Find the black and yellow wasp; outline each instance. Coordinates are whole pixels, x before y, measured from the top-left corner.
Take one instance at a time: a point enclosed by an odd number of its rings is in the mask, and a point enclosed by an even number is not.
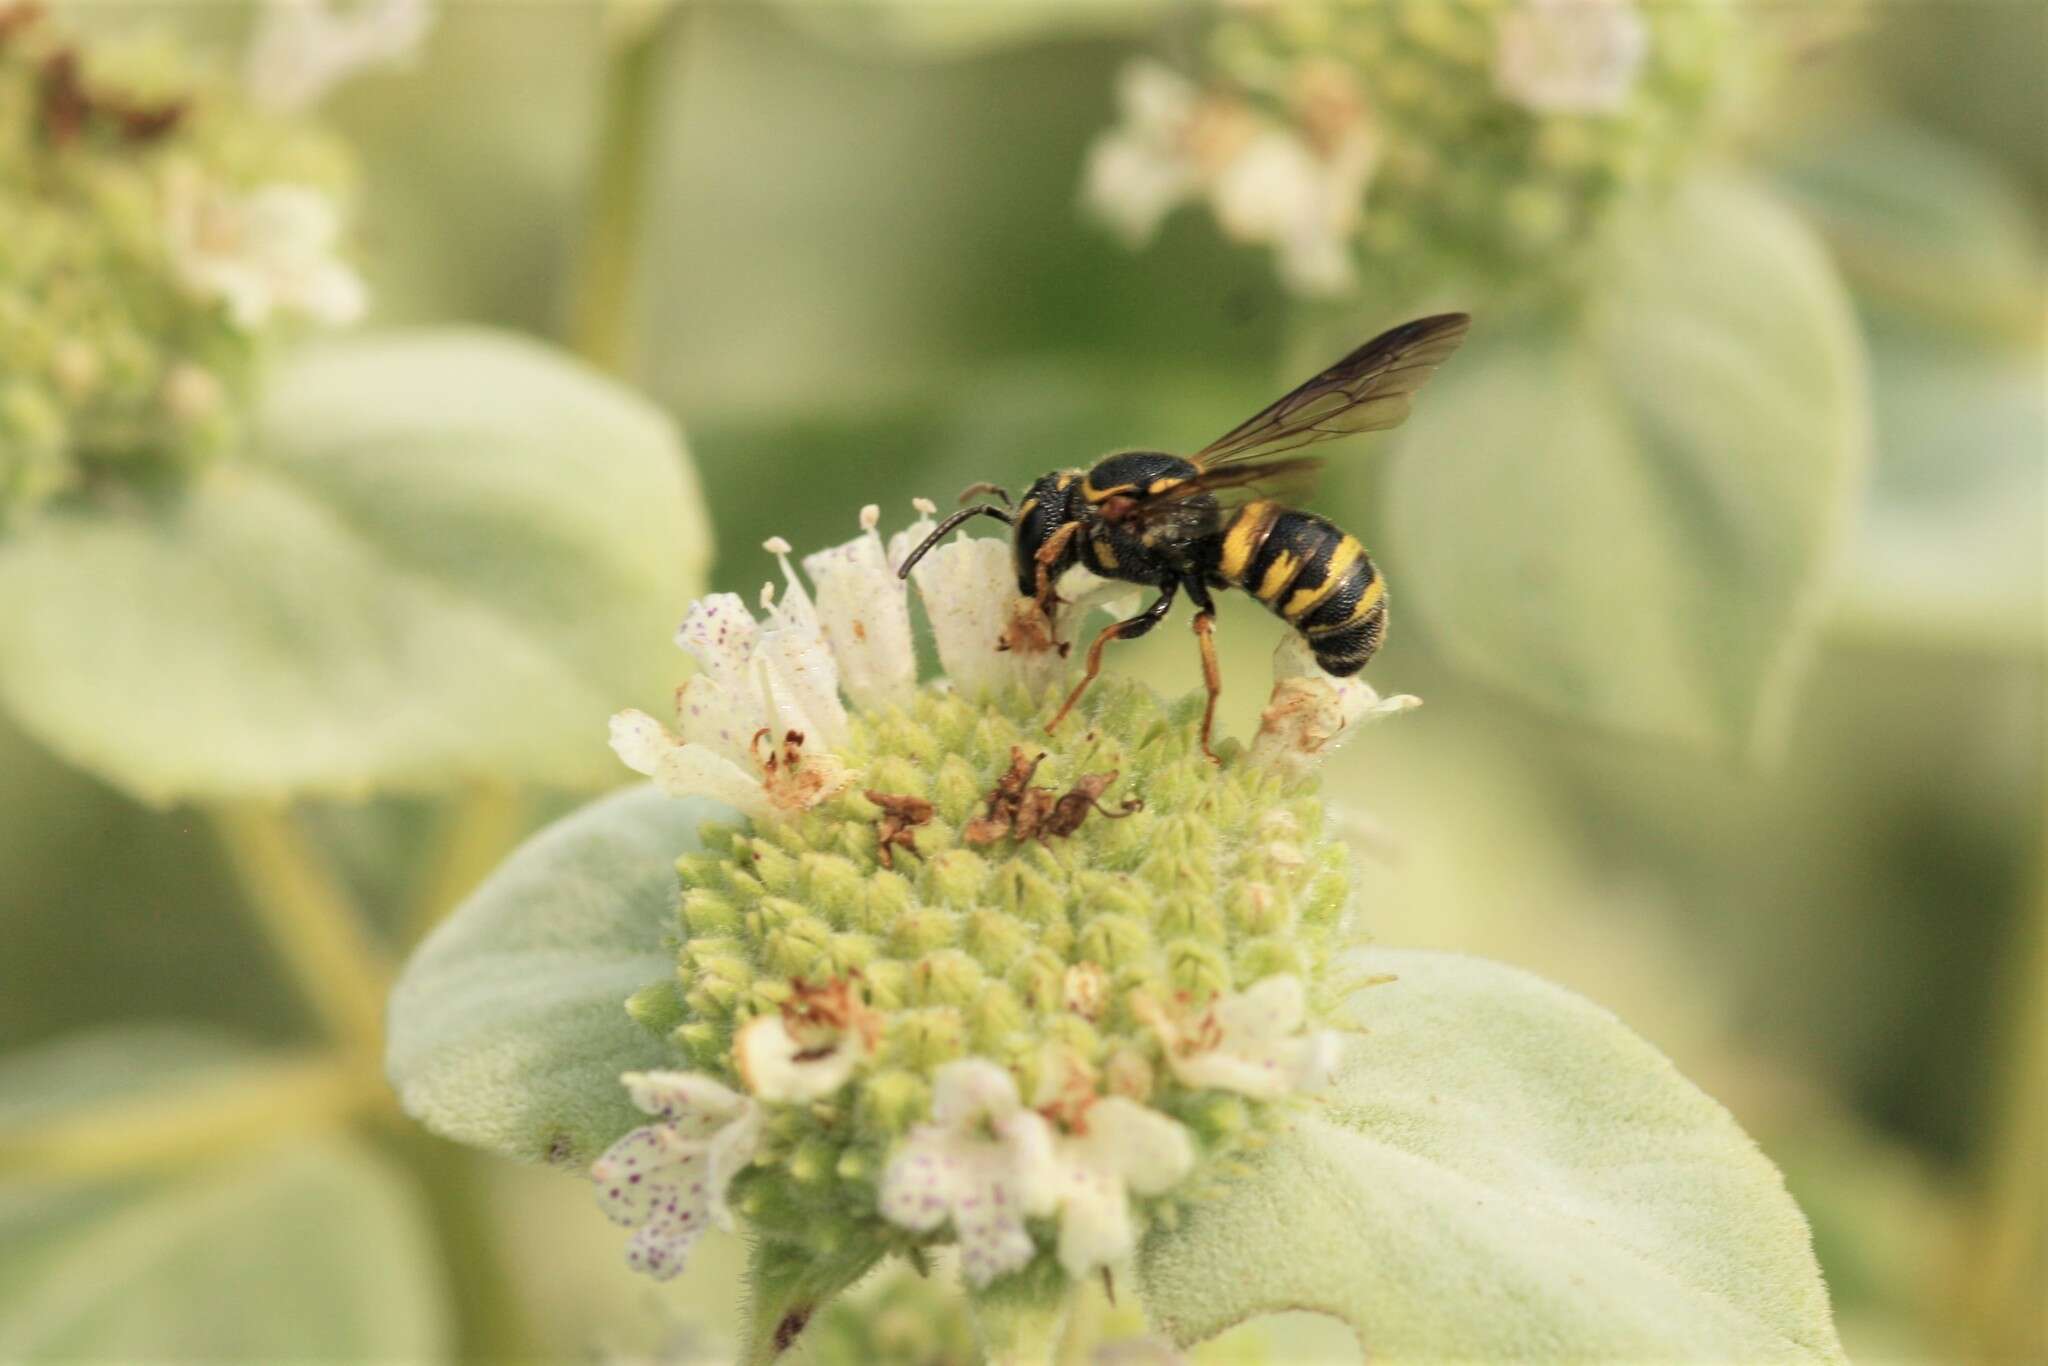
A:
[[[1307,474],[1322,462],[1289,453],[1336,437],[1394,427],[1407,417],[1412,396],[1466,336],[1470,316],[1455,312],[1411,321],[1372,339],[1188,458],[1150,450],[1107,455],[1089,470],[1067,469],[1040,476],[1017,505],[996,485],[976,485],[961,496],[995,493],[1003,502],[966,507],[945,519],[904,561],[901,576],[961,521],[984,514],[1011,525],[1018,591],[1050,616],[1057,579],[1076,563],[1106,578],[1156,587],[1161,595],[1140,614],[1103,629],[1088,652],[1084,675],[1046,729],[1055,730],[1098,674],[1107,642],[1141,636],[1163,620],[1182,589],[1192,599],[1208,697],[1201,738],[1207,754],[1220,679],[1213,640],[1213,589],[1243,588],[1305,637],[1319,664],[1333,676],[1348,676],[1361,670],[1382,642],[1388,610],[1384,583],[1359,541],[1324,518],[1258,495],[1262,490]],[[1217,495],[1233,493],[1238,499],[1229,507]]]

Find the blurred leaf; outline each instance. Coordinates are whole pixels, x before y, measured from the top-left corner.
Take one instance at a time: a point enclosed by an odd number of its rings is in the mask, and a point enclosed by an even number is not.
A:
[[[1154,1318],[1180,1342],[1200,1340],[1255,1315],[1308,1307],[1346,1320],[1376,1359],[1562,1360],[1785,1360],[1841,1356],[1805,1224],[1775,1171],[1724,1111],[1606,1012],[1536,978],[1483,960],[1426,952],[1374,951],[1366,961],[1399,981],[1362,993],[1355,1013],[1367,1031],[1350,1045],[1328,1112],[1302,1119],[1259,1158],[1251,1175],[1187,1209],[1179,1229],[1154,1234],[1141,1253],[1141,1289]]]
[[[339,1137],[240,1148],[234,1155],[165,1168],[178,1154],[163,1144],[165,1109],[274,1084],[281,1075],[275,1060],[220,1037],[181,1029],[130,1029],[67,1041],[0,1062],[0,1127],[58,1126],[96,1119],[102,1148],[126,1144],[155,1159],[148,1176],[66,1182],[12,1171],[0,1194],[0,1359],[217,1360],[418,1359],[444,1352],[450,1335],[433,1241],[406,1186],[370,1150]],[[302,1100],[286,1088],[275,1094],[271,1120]],[[246,1145],[253,1133],[216,1134],[216,1144]]]
[[[1775,738],[1854,499],[1867,445],[1866,381],[1852,314],[1825,254],[1796,218],[1751,187],[1713,182],[1692,186],[1624,256],[1578,322],[1488,335],[1484,318],[1467,353],[1454,358],[1419,406],[1391,484],[1404,587],[1447,656],[1482,678],[1555,708],[1616,728],[1722,747]]]
[[[0,547],[0,694],[30,732],[57,752],[148,800],[446,787],[469,777],[594,786],[616,773],[603,741],[603,718],[622,704],[662,697],[673,676],[666,640],[678,610],[699,584],[710,541],[693,479],[669,422],[632,394],[534,344],[476,331],[432,331],[346,341],[309,353],[275,376],[247,457],[223,462],[158,508],[88,508],[45,517]]]
[[[1833,127],[1772,150],[1780,184],[1817,223],[1853,285],[1863,294],[1911,307],[1935,317],[2021,335],[2037,333],[2042,323],[2040,237],[2024,197],[1993,163],[1971,149],[1900,121],[1868,120]]]
[[[696,827],[724,810],[706,803],[676,801],[644,786],[597,801],[536,835],[420,946],[394,990],[389,1017],[388,1072],[406,1111],[440,1135],[508,1156],[580,1167],[637,1120],[618,1078],[623,1071],[660,1065],[671,1056],[663,1041],[630,1019],[623,1004],[635,990],[673,976],[678,888],[673,861],[696,847]]]
[[[146,1360],[416,1359],[440,1354],[449,1338],[431,1241],[404,1188],[381,1163],[355,1144],[327,1140],[192,1173],[184,1179],[143,1184],[111,1201],[97,1193],[0,1187],[0,1238],[9,1246],[9,1267],[0,1292],[0,1356],[11,1361],[63,1359]]]
[[[1878,459],[1849,573],[1842,579],[1843,610],[1855,630],[1894,645],[2041,649],[2048,604],[2048,402],[2042,349],[1992,346],[1935,329],[1879,316],[1870,329]]]

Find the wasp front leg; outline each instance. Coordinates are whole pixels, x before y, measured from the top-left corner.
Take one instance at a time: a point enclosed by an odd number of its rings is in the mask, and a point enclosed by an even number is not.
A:
[[[1177,585],[1170,582],[1163,586],[1160,597],[1140,614],[1104,628],[1090,647],[1083,676],[1074,688],[1059,711],[1046,725],[1047,734],[1054,733],[1100,672],[1102,652],[1108,642],[1118,639],[1134,639],[1146,633],[1164,619],[1175,600]]]
[[[1057,599],[1054,592],[1053,567],[1061,563],[1069,544],[1081,530],[1081,522],[1068,522],[1052,534],[1035,552],[1036,580],[1035,603],[1051,628]]]
[[[1220,671],[1214,641],[1215,606],[1206,586],[1199,579],[1188,578],[1186,586],[1197,611],[1192,620],[1192,627],[1198,640],[1207,695],[1201,730],[1201,745],[1204,755],[1213,763],[1221,763],[1211,744],[1215,712],[1221,688]]]

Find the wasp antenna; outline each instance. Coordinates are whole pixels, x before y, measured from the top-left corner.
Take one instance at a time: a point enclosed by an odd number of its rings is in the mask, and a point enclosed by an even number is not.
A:
[[[1012,515],[1003,509],[987,505],[977,505],[954,513],[941,522],[919,545],[908,554],[896,573],[899,580],[906,579],[914,566],[945,536],[962,523],[978,515],[988,515],[1010,526],[1014,521]]]
[[[999,498],[1006,508],[1014,506],[1014,500],[1004,487],[990,482],[976,482],[963,490],[956,501],[956,505],[964,505],[970,498],[984,494],[992,494]]]

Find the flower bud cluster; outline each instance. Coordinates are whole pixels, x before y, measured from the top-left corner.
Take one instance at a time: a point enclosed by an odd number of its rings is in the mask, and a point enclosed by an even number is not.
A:
[[[136,474],[203,461],[230,442],[265,345],[279,330],[299,323],[346,323],[363,310],[362,284],[337,255],[351,190],[353,164],[340,144],[307,126],[252,111],[236,84],[202,70],[170,43],[138,36],[81,42],[33,5],[0,1],[0,517],[101,474]]]
[[[705,1224],[744,1218],[757,1234],[822,1259],[958,1243],[963,1276],[976,1286],[1040,1263],[1077,1279],[1129,1255],[1141,1231],[1227,1179],[1233,1155],[1260,1146],[1332,1066],[1335,1035],[1316,1026],[1337,989],[1326,977],[1352,889],[1346,854],[1325,836],[1309,767],[1347,726],[1410,705],[1344,679],[1318,691],[1289,652],[1257,743],[1203,754],[1200,693],[1169,704],[1133,682],[1105,677],[1055,735],[1043,728],[1061,699],[1059,632],[1042,631],[1046,659],[1016,658],[1032,635],[999,628],[1025,607],[1000,542],[958,540],[933,552],[922,586],[949,678],[917,686],[902,588],[894,576],[911,534],[883,546],[870,509],[863,539],[804,561],[818,579],[816,604],[795,575],[761,624],[734,597],[697,604],[678,637],[706,668],[678,696],[679,737],[639,712],[613,720],[619,754],[670,792],[719,794],[749,819],[703,829],[701,849],[680,858],[676,975],[635,994],[628,1011],[674,1045],[675,1070],[629,1075],[625,1084],[654,1122],[625,1136],[592,1169],[603,1205],[636,1232],[628,1256],[645,1271],[672,1275]],[[863,700],[847,708],[837,694],[857,677]]]
[[[1739,107],[1751,74],[1741,14],[1723,0],[1432,0],[1428,3],[1336,6],[1261,4],[1234,7],[1210,32],[1199,71],[1186,77],[1141,60],[1124,76],[1123,121],[1097,144],[1084,197],[1100,216],[1140,241],[1174,204],[1203,195],[1228,236],[1273,247],[1285,284],[1300,294],[1331,294],[1355,288],[1361,264],[1397,287],[1428,288],[1448,278],[1497,283],[1566,275],[1587,256],[1615,209],[1669,185]]]

